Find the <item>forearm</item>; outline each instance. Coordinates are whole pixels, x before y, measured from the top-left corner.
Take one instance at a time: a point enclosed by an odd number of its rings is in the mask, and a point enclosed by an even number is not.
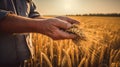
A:
[[[7,14],[9,15],[4,18],[5,19],[0,20],[0,32],[5,33],[23,33],[36,32],[35,30],[35,26],[36,20],[28,18],[23,17],[10,14]]]

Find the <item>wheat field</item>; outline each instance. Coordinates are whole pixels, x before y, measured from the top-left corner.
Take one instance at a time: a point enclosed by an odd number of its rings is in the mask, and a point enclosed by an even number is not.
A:
[[[87,40],[83,41],[79,41],[79,43],[77,44],[73,43],[72,40],[62,40],[54,41],[50,38],[44,35],[34,33],[33,36],[33,42],[35,55],[34,59],[30,59],[26,61],[25,62],[25,66],[23,67],[120,67],[120,17],[104,17],[86,16],[69,16],[69,17],[77,20],[80,21],[80,27],[83,31],[84,32],[86,37],[87,37]]]

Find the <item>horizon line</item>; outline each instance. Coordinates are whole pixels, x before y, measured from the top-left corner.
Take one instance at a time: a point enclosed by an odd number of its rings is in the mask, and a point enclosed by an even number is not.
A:
[[[83,14],[60,14],[64,16],[69,15],[82,15],[80,16],[85,15],[90,15],[91,14],[98,15],[101,14],[106,15],[110,14],[108,15],[113,14],[120,15],[120,13],[87,13]],[[44,16],[59,16],[56,14],[41,14]]]

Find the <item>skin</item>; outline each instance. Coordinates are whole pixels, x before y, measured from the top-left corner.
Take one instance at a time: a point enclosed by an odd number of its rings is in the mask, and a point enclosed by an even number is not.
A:
[[[61,16],[53,18],[45,19],[41,18],[43,19],[38,19],[38,16],[36,20],[35,18],[33,19],[24,17],[15,15],[13,14],[8,14],[6,17],[1,20],[0,21],[0,32],[5,34],[8,33],[6,34],[10,33],[8,34],[17,33],[32,33],[30,32],[40,33],[48,36],[55,40],[66,39],[73,39],[77,36],[76,35],[67,33],[68,32],[62,31],[65,30],[71,27],[72,25],[72,24],[76,23],[80,23],[78,21],[71,19],[67,17],[61,17]]]

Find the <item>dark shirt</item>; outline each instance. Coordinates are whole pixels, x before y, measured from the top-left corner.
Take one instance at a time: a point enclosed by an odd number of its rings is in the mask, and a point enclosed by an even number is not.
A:
[[[30,34],[19,34],[21,33],[17,34],[16,33],[12,34],[4,34],[0,33],[0,64],[5,64],[9,63],[10,64],[14,64],[14,63],[22,61],[27,59],[31,57],[30,56],[31,54],[33,57],[33,52],[32,48],[33,50],[31,39],[32,38],[28,35]],[[34,3],[30,0],[0,0],[0,23],[2,19],[3,20],[4,17],[9,13],[14,13],[14,14],[26,17],[32,18],[40,16],[40,14],[36,11],[36,7]]]

